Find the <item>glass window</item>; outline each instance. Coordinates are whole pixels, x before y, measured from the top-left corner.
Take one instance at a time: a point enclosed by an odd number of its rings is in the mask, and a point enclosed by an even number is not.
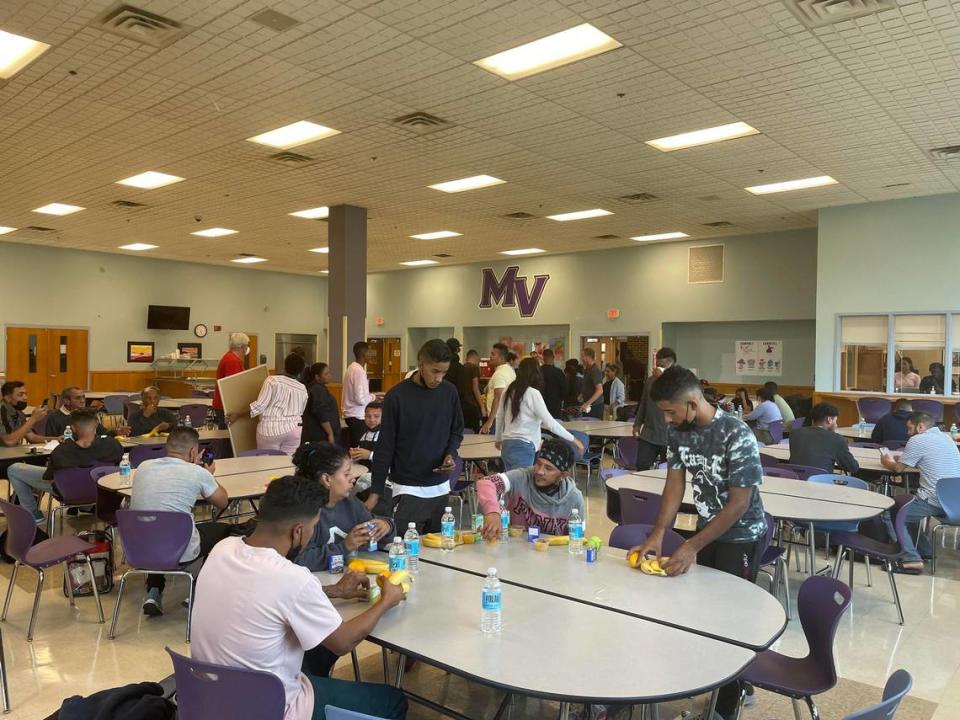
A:
[[[840,367],[840,390],[877,391],[886,391],[886,368],[888,319],[886,315],[876,316],[849,316],[841,318]]]
[[[67,343],[68,339],[67,336],[60,336],[59,351],[59,364],[60,372],[64,373],[68,371],[67,362]]]
[[[896,315],[895,320],[895,346],[894,392],[933,394],[944,394],[944,369],[946,330],[946,315]]]
[[[954,313],[952,316],[952,356],[953,354],[951,391],[953,395],[960,395],[960,313]]]
[[[28,335],[28,373],[37,373],[37,335]]]

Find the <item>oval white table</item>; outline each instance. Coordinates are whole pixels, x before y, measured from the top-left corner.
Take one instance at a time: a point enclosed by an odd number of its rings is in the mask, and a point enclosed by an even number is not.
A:
[[[626,421],[614,421],[594,420],[590,421],[580,420],[562,421],[561,424],[566,430],[574,430],[585,433],[591,437],[615,438],[622,437],[632,437],[633,427],[633,423]]]
[[[849,450],[860,466],[861,469],[873,471],[881,473],[889,474],[891,470],[884,468],[880,461],[880,450],[871,448],[864,448],[850,447]],[[788,462],[790,455],[790,451],[789,444],[780,443],[782,444],[770,445],[760,448],[760,453],[774,457],[784,462]],[[896,455],[900,451],[895,451]]]
[[[0,447],[0,461],[10,460],[15,461],[48,456],[51,452],[44,449],[45,444],[24,444],[7,447]],[[160,436],[148,438],[143,436],[117,438],[123,447],[132,447],[137,445],[154,444],[165,444],[168,438]],[[229,432],[224,430],[212,430],[200,429],[199,434],[201,440],[229,440]]]

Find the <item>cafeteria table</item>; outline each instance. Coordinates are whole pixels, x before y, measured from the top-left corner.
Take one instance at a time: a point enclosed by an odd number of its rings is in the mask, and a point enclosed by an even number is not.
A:
[[[857,461],[861,469],[886,474],[892,473],[880,463],[880,450],[871,448],[865,448],[849,447],[851,454]],[[784,462],[788,462],[790,455],[790,449],[789,444],[784,442],[779,444],[763,446],[759,451]],[[893,454],[898,455],[900,451],[893,451]],[[906,472],[918,472],[915,470],[909,470]]]
[[[566,430],[574,430],[586,433],[589,437],[608,438],[633,437],[633,423],[626,421],[610,421],[596,420],[590,421],[580,420],[562,421],[561,424]]]
[[[159,408],[178,409],[186,405],[204,405],[210,407],[212,404],[212,398],[208,397],[199,397],[195,398],[161,398],[159,404]],[[130,399],[130,405],[139,405],[141,401],[136,399]]]
[[[47,456],[52,450],[48,451],[44,449],[45,443],[24,444],[8,447],[0,447],[0,462],[11,460],[16,461]],[[139,445],[165,444],[168,439],[164,436],[158,436],[148,437],[141,435],[130,437],[117,437],[118,440],[125,449]],[[229,440],[229,431],[217,429],[213,430],[199,429],[198,433],[201,441],[208,440],[216,440],[220,441]]]
[[[650,704],[712,691],[711,704],[715,704],[716,689],[737,676],[756,657],[753,650],[692,632],[509,583],[502,583],[503,626],[500,633],[485,635],[480,630],[480,599],[483,577],[431,563],[422,563],[407,599],[382,617],[367,639],[400,654],[395,684],[401,688],[405,658],[410,657],[503,692],[560,701],[560,718],[568,719],[571,703],[602,704]],[[345,620],[364,612],[367,604],[337,600],[333,601]],[[317,572],[323,584],[333,584],[341,577]],[[407,693],[414,700],[439,710],[435,702]],[[626,662],[627,658],[643,657],[643,662]]]

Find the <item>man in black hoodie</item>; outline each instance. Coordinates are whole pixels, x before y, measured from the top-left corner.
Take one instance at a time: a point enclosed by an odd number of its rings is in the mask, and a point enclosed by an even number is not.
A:
[[[901,399],[894,404],[891,412],[881,417],[875,425],[871,434],[871,440],[881,443],[890,440],[894,440],[906,442],[908,438],[906,422],[913,410],[912,404],[909,400]]]
[[[373,460],[371,492],[365,503],[368,509],[374,508],[384,489],[388,474],[392,482],[394,521],[399,533],[413,521],[420,533],[438,531],[450,489],[450,472],[454,469],[456,455],[463,437],[463,416],[457,389],[453,384],[442,382],[451,362],[450,348],[441,339],[427,341],[419,350],[417,371],[408,379],[393,387],[384,397],[381,429]]]

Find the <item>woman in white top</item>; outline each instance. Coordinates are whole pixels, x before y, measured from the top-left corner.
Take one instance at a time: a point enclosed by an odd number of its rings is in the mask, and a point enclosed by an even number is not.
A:
[[[228,422],[232,422],[242,415],[260,418],[256,431],[257,449],[278,449],[289,455],[293,454],[301,443],[302,418],[308,399],[308,390],[297,378],[301,376],[306,363],[302,356],[292,353],[284,359],[284,375],[268,376],[262,386],[257,400],[250,404],[248,412],[232,414],[228,417]]]
[[[505,472],[515,468],[530,468],[534,463],[536,453],[541,443],[541,425],[557,436],[575,445],[581,455],[584,450],[582,444],[571,435],[548,411],[541,393],[542,377],[538,362],[535,358],[529,357],[520,362],[516,378],[507,388],[498,409],[496,421],[496,445],[500,450]]]
[[[902,356],[900,364],[900,370],[894,374],[894,384],[896,392],[902,392],[918,390],[920,385],[921,379],[914,367],[911,358],[907,356]]]

